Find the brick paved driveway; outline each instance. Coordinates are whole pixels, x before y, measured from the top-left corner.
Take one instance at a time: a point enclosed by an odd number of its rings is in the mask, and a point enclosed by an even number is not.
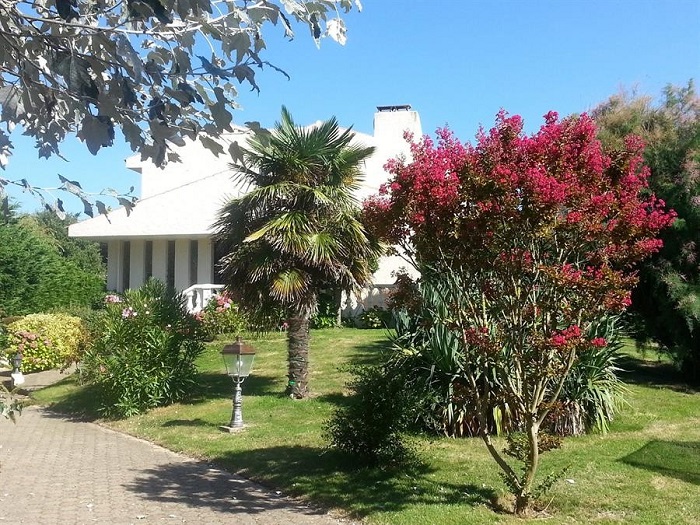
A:
[[[209,467],[204,463],[186,458],[144,441],[120,434],[90,423],[72,421],[39,408],[28,407],[14,426],[10,421],[0,421],[0,523],[43,525],[56,524],[189,524],[334,525],[345,522],[265,490],[245,479]]]

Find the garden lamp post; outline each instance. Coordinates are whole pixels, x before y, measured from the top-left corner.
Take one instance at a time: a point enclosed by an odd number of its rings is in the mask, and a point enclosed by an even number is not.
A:
[[[13,370],[11,374],[12,381],[13,387],[15,386],[22,385],[25,381],[24,375],[21,371],[21,366],[23,357],[21,352],[17,352],[13,359]]]
[[[242,417],[242,393],[241,384],[249,375],[251,371],[255,355],[255,351],[251,346],[244,343],[238,336],[236,342],[225,346],[221,352],[228,375],[232,378],[235,384],[235,389],[233,397],[233,409],[231,421],[228,426],[221,426],[220,428],[225,431],[232,432],[242,429],[244,425]]]

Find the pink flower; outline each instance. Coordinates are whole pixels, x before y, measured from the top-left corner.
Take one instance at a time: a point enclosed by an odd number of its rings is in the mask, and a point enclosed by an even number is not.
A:
[[[132,309],[134,308],[130,307],[127,307],[122,310],[122,318],[124,319],[128,319],[136,316],[137,312]]]
[[[591,340],[591,342],[592,346],[600,348],[607,346],[607,342],[605,338],[597,337]]]

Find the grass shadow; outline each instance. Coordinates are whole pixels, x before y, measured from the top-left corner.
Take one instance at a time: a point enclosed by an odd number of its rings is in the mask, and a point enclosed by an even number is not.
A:
[[[165,422],[160,426],[164,427],[205,427],[216,428],[220,426],[220,424],[209,422],[199,418],[189,420],[182,419],[174,420],[169,420]]]
[[[356,459],[339,451],[303,446],[279,446],[239,452],[227,452],[213,461],[225,469],[237,472],[267,486],[280,487],[291,487],[290,494],[294,496],[304,496],[326,507],[339,507],[347,510],[358,519],[377,512],[396,512],[413,505],[452,505],[457,504],[493,506],[496,496],[492,489],[471,484],[465,485],[436,481],[430,476],[435,470],[424,464],[417,464],[401,469],[358,468]]]
[[[656,472],[665,476],[673,477],[700,486],[700,442],[665,441],[657,440],[652,440],[639,449],[621,459],[623,463],[636,467]]]
[[[234,519],[232,515],[239,514],[253,515],[291,509],[297,512],[300,523],[304,523],[303,516],[321,515],[325,512],[290,500],[276,493],[269,493],[247,480],[221,470],[213,468],[201,461],[169,463],[146,469],[137,474],[133,481],[124,484],[123,487],[145,499],[163,504],[178,504],[193,508],[205,508],[219,512]],[[265,519],[273,518],[274,514]]]
[[[700,386],[696,385],[690,385],[683,376],[671,363],[663,362],[656,360],[650,360],[628,355],[621,355],[618,361],[620,368],[625,371],[620,373],[620,378],[627,383],[636,384],[656,388],[667,388],[677,392],[688,393],[693,393],[700,392]]]
[[[188,404],[196,404],[214,399],[232,398],[235,384],[228,375],[220,373],[202,372],[197,374],[197,384],[192,392],[184,402]],[[278,378],[268,376],[252,375],[244,381],[242,386],[244,390],[245,395],[256,396],[273,396],[277,397],[285,395],[280,391]]]
[[[486,506],[493,509],[497,494],[491,489],[473,484],[455,484],[433,481],[428,475],[433,471],[424,465],[406,470],[358,469],[352,467],[352,459],[341,454],[303,446],[283,446],[235,453],[227,453],[205,464],[201,462],[171,463],[143,470],[125,488],[148,500],[161,503],[182,503],[193,508],[204,508],[228,514],[255,514],[282,509],[292,508],[303,514],[297,519],[303,524],[303,516],[324,514],[323,508],[344,508],[353,518],[360,519],[374,513],[397,512],[409,506],[420,505],[445,505]],[[250,471],[263,473],[257,484],[239,476],[247,476]],[[317,508],[286,497],[303,496],[317,504]],[[291,486],[287,494],[263,489],[267,487]]]
[[[354,353],[350,359],[349,366],[366,366],[379,364],[382,360],[382,356],[391,349],[391,342],[387,339],[385,340],[381,340],[370,343],[357,346]]]
[[[47,411],[63,418],[84,422],[92,422],[102,418],[99,412],[100,402],[100,391],[98,387],[93,385],[80,385],[76,374],[66,378],[55,384],[30,394],[30,403],[45,404]],[[44,399],[45,392],[51,392],[51,401],[47,403]]]

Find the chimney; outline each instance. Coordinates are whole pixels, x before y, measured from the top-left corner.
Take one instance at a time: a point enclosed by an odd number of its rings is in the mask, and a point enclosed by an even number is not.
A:
[[[409,148],[408,143],[404,140],[403,135],[405,131],[411,132],[416,140],[422,136],[422,131],[420,118],[417,112],[411,109],[411,105],[391,105],[389,106],[378,106],[377,111],[374,116],[374,136],[378,150],[386,156],[386,158],[395,157],[400,154],[408,156],[409,152]]]

